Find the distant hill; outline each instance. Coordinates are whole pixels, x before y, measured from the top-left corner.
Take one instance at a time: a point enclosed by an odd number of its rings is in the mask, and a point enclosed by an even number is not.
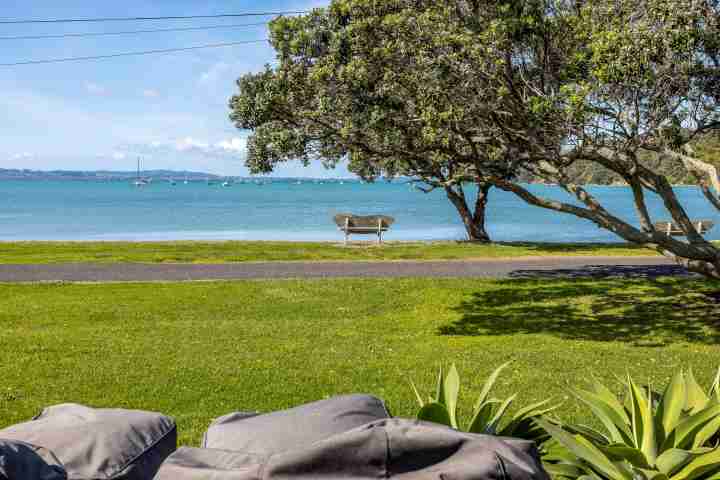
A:
[[[137,172],[133,171],[109,171],[105,170],[95,171],[61,170],[46,171],[25,169],[4,169],[0,168],[0,180],[83,180],[88,181],[95,180],[128,180],[137,177]],[[149,170],[141,172],[142,178],[163,179],[183,179],[187,176],[188,180],[201,180],[212,179],[216,180],[224,177],[203,172],[192,172],[165,170]]]
[[[593,162],[578,162],[570,168],[569,174],[576,184],[625,185],[624,180],[616,174]],[[673,185],[696,184],[694,177],[678,162],[663,161],[655,155],[645,154],[640,159],[641,163],[652,170],[667,176]],[[715,133],[699,139],[692,144],[700,159],[720,167],[720,133]]]

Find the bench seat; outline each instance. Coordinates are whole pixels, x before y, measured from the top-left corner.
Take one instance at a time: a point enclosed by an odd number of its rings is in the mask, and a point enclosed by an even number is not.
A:
[[[351,214],[339,214],[334,216],[334,220],[339,230],[345,234],[345,243],[347,244],[350,234],[371,235],[377,235],[378,239],[378,243],[382,243],[382,234],[388,231],[393,222],[396,220],[392,217],[381,215],[360,216]]]
[[[677,223],[666,221],[654,223],[654,226],[656,230],[669,236],[685,236],[685,232],[680,227]],[[702,235],[706,233],[714,227],[714,222],[709,220],[693,220],[692,222],[697,232]]]

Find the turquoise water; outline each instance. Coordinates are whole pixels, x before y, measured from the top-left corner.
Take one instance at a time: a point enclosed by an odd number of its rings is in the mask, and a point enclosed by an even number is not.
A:
[[[425,194],[402,183],[363,184],[356,182],[318,184],[306,181],[299,185],[289,182],[275,182],[267,185],[237,184],[227,188],[202,182],[172,185],[158,182],[140,189],[125,182],[67,182],[1,181],[0,186],[0,240],[177,240],[186,239],[209,240],[338,240],[342,238],[332,222],[332,216],[343,211],[361,214],[386,214],[396,217],[396,223],[387,235],[387,240],[435,240],[464,238],[464,232],[457,214],[441,191]],[[495,190],[491,193],[488,220],[489,233],[497,241],[532,241],[575,242],[620,241],[613,234],[597,228],[591,222],[529,206],[508,193]],[[591,191],[618,216],[633,220],[634,214],[630,191],[620,187],[591,187]],[[720,219],[698,191],[689,187],[679,187],[678,192],[693,218]],[[531,186],[533,192],[570,201],[569,197],[556,187]],[[649,203],[657,220],[667,218],[658,199],[653,197]],[[720,240],[720,228],[716,228],[708,237]]]

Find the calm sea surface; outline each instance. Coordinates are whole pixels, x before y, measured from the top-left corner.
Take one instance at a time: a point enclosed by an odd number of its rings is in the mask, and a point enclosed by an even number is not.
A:
[[[338,240],[342,238],[332,222],[332,215],[342,212],[361,214],[386,214],[396,217],[396,223],[387,235],[387,240],[432,240],[465,238],[458,214],[440,191],[427,194],[414,190],[404,183],[363,184],[352,181],[320,184],[305,180],[301,184],[275,181],[267,185],[237,184],[225,188],[200,182],[172,185],[160,181],[139,189],[127,182],[66,182],[0,181],[0,240],[223,240]],[[528,206],[510,194],[495,190],[491,193],[488,220],[490,234],[497,241],[525,241],[577,242],[620,241],[614,235],[580,219]],[[629,189],[617,187],[592,187],[591,191],[618,216],[634,221],[635,217]],[[681,186],[678,191],[692,218],[720,220],[698,190]],[[560,199],[571,200],[556,187],[531,186],[534,192]],[[650,198],[651,209],[658,220],[666,218],[658,198]],[[720,240],[720,228],[715,228],[708,237]]]

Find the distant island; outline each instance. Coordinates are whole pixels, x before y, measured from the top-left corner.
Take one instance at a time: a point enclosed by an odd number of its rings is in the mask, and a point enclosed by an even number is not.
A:
[[[143,170],[140,174],[143,180],[153,182],[174,181],[181,182],[186,180],[190,182],[215,182],[228,181],[232,183],[248,183],[289,182],[306,181],[320,183],[361,182],[360,178],[325,178],[303,177],[284,177],[248,176],[218,175],[213,173],[171,170]],[[91,170],[35,170],[15,168],[0,168],[0,180],[53,181],[113,182],[128,182],[137,179],[137,171]]]
[[[94,171],[72,170],[55,170],[49,171],[25,169],[6,169],[0,168],[0,181],[9,180],[54,181],[130,181],[136,179],[137,171],[118,171],[100,170]],[[246,180],[271,180],[267,177],[225,176],[205,172],[162,170],[146,170],[141,172],[141,177],[146,180],[159,181],[166,181],[170,180],[181,181],[187,180],[191,182],[202,181],[210,181],[215,182],[223,180],[241,181]],[[316,179],[303,177],[303,179],[327,182],[351,181],[359,181],[359,179],[324,178]],[[284,181],[297,180],[297,178],[281,178],[273,177],[272,181]]]
[[[137,175],[137,171],[111,171],[103,170],[93,171],[71,170],[56,170],[48,171],[25,169],[4,169],[0,168],[0,180],[60,180],[103,181],[126,180],[135,179]],[[161,179],[168,179],[209,180],[217,180],[225,177],[220,176],[203,172],[180,171],[164,170],[149,170],[141,172],[142,178]]]

